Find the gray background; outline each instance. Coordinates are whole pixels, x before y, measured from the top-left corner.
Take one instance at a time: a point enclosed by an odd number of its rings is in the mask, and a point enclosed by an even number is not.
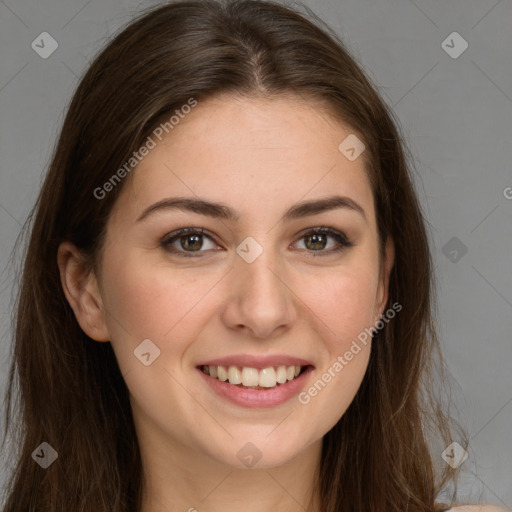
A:
[[[457,405],[470,437],[469,459],[464,464],[460,500],[489,502],[512,507],[512,380],[510,370],[512,359],[512,268],[512,182],[512,3],[508,0],[382,0],[311,0],[304,3],[335,29],[377,85],[386,101],[393,106],[418,166],[414,176],[430,226],[432,247],[438,280],[440,321],[439,332],[457,397]],[[158,2],[79,0],[1,0],[0,5],[0,238],[0,297],[2,341],[0,345],[0,391],[4,393],[11,342],[10,314],[14,276],[7,264],[15,239],[36,197],[69,98],[95,52],[141,8]],[[31,43],[44,31],[49,32],[60,46],[45,60],[31,48]],[[450,34],[456,30],[468,43],[469,47],[455,59],[442,48],[449,44],[455,52],[462,47]]]

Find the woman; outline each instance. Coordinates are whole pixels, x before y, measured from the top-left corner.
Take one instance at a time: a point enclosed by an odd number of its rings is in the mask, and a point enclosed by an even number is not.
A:
[[[13,384],[16,374],[20,386],[18,456],[4,510],[103,511],[239,510],[333,511],[438,511],[450,509],[455,503],[436,503],[436,496],[456,477],[456,470],[431,458],[431,433],[439,433],[443,449],[460,436],[452,438],[446,416],[438,411],[431,386],[433,362],[439,347],[432,317],[432,270],[424,222],[409,174],[400,137],[392,117],[370,82],[333,34],[290,9],[274,3],[244,0],[224,3],[197,1],[175,2],[143,15],[118,35],[93,62],[74,95],[35,212],[20,290],[8,410],[14,409]]]

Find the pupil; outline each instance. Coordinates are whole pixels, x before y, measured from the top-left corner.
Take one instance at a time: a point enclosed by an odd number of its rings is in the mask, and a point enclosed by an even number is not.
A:
[[[194,251],[198,250],[200,249],[202,244],[201,235],[188,235],[181,238],[181,244],[183,249],[188,249]]]
[[[314,234],[307,237],[307,239],[306,246],[310,249],[317,250],[325,248],[326,244],[326,239],[325,235],[321,234]]]

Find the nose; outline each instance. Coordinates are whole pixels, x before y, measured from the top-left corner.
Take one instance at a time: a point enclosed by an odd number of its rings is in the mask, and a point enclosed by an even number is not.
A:
[[[264,339],[272,337],[282,333],[289,329],[297,319],[297,310],[294,293],[286,279],[283,270],[279,270],[274,259],[265,252],[252,263],[245,262],[242,258],[238,258],[230,275],[229,294],[223,310],[222,319],[227,327],[242,332],[246,332],[255,338]]]

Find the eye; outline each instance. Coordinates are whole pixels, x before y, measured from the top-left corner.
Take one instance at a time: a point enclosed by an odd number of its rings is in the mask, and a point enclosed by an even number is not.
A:
[[[185,257],[190,257],[199,256],[203,253],[209,250],[219,250],[219,245],[215,243],[212,237],[205,233],[203,229],[193,228],[184,228],[166,235],[161,241],[161,246],[167,251]],[[296,244],[298,249],[305,250],[315,256],[332,254],[354,245],[344,234],[328,227],[320,227],[311,229],[304,233]]]
[[[218,249],[219,247],[209,235],[205,234],[202,229],[192,228],[184,228],[167,235],[162,239],[161,244],[167,251],[178,254],[181,256],[194,256],[193,252],[198,253],[213,249]]]
[[[319,227],[317,228],[311,229],[304,234],[302,236],[296,244],[299,244],[299,249],[304,249],[310,252],[329,254],[340,251],[346,248],[355,245],[346,236],[346,235],[331,228],[325,227]],[[320,254],[312,254],[316,256]]]

